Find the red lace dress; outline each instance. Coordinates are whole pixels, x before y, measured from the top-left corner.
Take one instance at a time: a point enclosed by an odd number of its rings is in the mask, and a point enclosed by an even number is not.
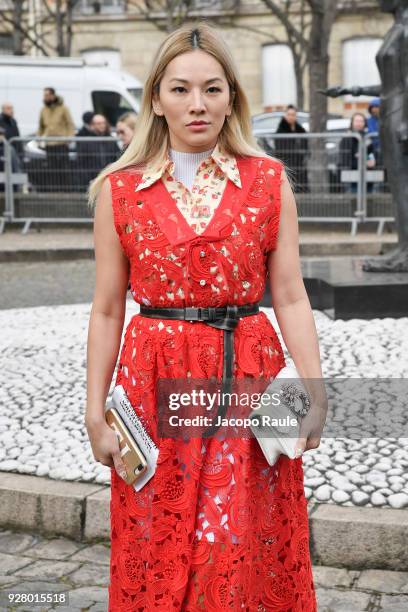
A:
[[[310,612],[317,611],[309,548],[307,502],[304,493],[302,458],[292,460],[282,455],[272,468],[268,465],[255,438],[219,440],[215,438],[158,439],[155,385],[157,378],[222,377],[223,351],[223,331],[201,322],[153,319],[136,314],[126,328],[115,383],[123,385],[135,410],[160,448],[155,477],[138,493],[111,469],[111,555],[109,597],[109,612],[243,611]],[[115,227],[130,264],[131,293],[136,301],[157,307],[216,306],[257,302],[264,295],[267,253],[276,247],[280,208],[281,163],[267,157],[237,158],[242,188],[228,180],[221,199],[205,231],[199,235],[194,232],[161,181],[135,193],[141,175],[128,169],[110,175]],[[277,334],[264,312],[241,318],[234,332],[234,377],[274,377],[286,363]]]

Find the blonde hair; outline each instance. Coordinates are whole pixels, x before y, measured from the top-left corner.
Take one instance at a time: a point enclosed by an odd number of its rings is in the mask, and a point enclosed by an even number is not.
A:
[[[164,116],[159,116],[154,113],[152,104],[154,91],[158,93],[161,80],[168,64],[178,55],[198,48],[212,55],[223,67],[229,85],[232,104],[231,114],[225,122],[218,136],[218,146],[228,154],[240,156],[254,156],[269,157],[258,144],[252,133],[252,127],[249,103],[243,88],[239,82],[238,71],[230,51],[219,32],[205,22],[199,21],[194,24],[184,25],[169,34],[162,42],[153,59],[149,74],[144,87],[140,110],[134,135],[130,143],[118,160],[106,166],[90,184],[88,192],[89,204],[91,208],[94,206],[103,182],[108,175],[130,166],[137,166],[138,171],[142,171],[149,164],[153,171],[159,168],[165,161],[170,143],[167,123]]]
[[[133,131],[135,131],[137,124],[138,117],[136,113],[130,111],[123,114],[117,119],[117,123],[121,122],[125,124],[127,126]]]

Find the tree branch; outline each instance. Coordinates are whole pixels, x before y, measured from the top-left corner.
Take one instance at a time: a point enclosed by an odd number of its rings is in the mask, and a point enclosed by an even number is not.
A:
[[[50,55],[49,54],[44,46],[39,42],[37,38],[34,37],[30,34],[29,29],[24,28],[21,24],[21,22],[17,22],[11,17],[7,14],[9,11],[0,10],[0,16],[5,22],[10,24],[23,35],[25,39],[29,41],[32,45],[40,51],[46,56]]]
[[[263,0],[264,4],[275,14],[284,26],[287,32],[291,34],[299,43],[302,46],[307,46],[307,40],[301,33],[293,24],[293,21],[290,16],[289,12],[284,11],[279,5],[278,3],[273,0]]]

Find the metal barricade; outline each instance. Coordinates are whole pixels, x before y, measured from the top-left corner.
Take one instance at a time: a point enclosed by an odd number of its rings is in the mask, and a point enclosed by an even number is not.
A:
[[[356,132],[294,133],[274,133],[266,129],[255,129],[254,134],[260,146],[269,154],[284,162],[296,196],[299,222],[351,222],[351,235],[356,233],[358,224],[367,221],[376,221],[378,225],[377,233],[381,233],[385,222],[393,220],[391,201],[389,197],[385,206],[384,196],[373,195],[377,192],[385,194],[387,190],[384,175],[384,168],[378,168],[369,137]]]
[[[89,223],[94,221],[87,203],[87,191],[89,184],[105,166],[117,160],[122,153],[117,139],[110,137],[82,137],[68,138],[55,137],[17,138],[10,139],[5,148],[5,207],[0,233],[7,221],[24,223],[23,233],[28,232],[31,222],[51,223]],[[12,159],[17,154],[19,160],[20,168],[18,179],[12,168]]]
[[[366,173],[367,181],[367,185],[365,207],[365,221],[378,222],[377,233],[379,236],[383,231],[385,223],[395,221],[395,215],[392,196],[389,183],[386,169],[384,165],[383,153],[378,133],[368,133],[365,138],[367,149],[375,154],[376,162],[375,169]]]
[[[377,234],[382,233],[386,221],[394,221],[392,199],[385,170],[377,148],[373,147],[373,139],[376,135],[363,135],[353,132],[342,132],[278,134],[266,129],[255,129],[254,134],[262,148],[269,154],[284,162],[296,196],[299,222],[350,222],[352,235],[356,234],[358,223],[372,221],[378,224]],[[0,210],[0,234],[6,221],[24,222],[23,233],[27,232],[32,222],[75,223],[88,223],[93,221],[87,202],[88,183],[106,166],[120,157],[119,141],[111,137],[95,137],[13,138],[8,142],[3,139],[3,169],[0,165],[0,206],[4,200],[3,217]],[[370,160],[374,151],[375,165]]]

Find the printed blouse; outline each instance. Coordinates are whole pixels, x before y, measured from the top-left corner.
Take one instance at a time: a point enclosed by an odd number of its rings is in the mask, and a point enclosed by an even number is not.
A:
[[[220,202],[228,179],[232,181],[237,187],[242,188],[241,180],[236,158],[221,151],[218,142],[210,156],[199,164],[194,182],[191,191],[181,182],[174,178],[175,164],[168,155],[161,168],[155,172],[148,170],[143,174],[142,178],[135,191],[139,191],[149,186],[159,179],[161,179],[170,195],[175,201],[181,213],[195,232],[200,235],[206,228],[216,208]]]

